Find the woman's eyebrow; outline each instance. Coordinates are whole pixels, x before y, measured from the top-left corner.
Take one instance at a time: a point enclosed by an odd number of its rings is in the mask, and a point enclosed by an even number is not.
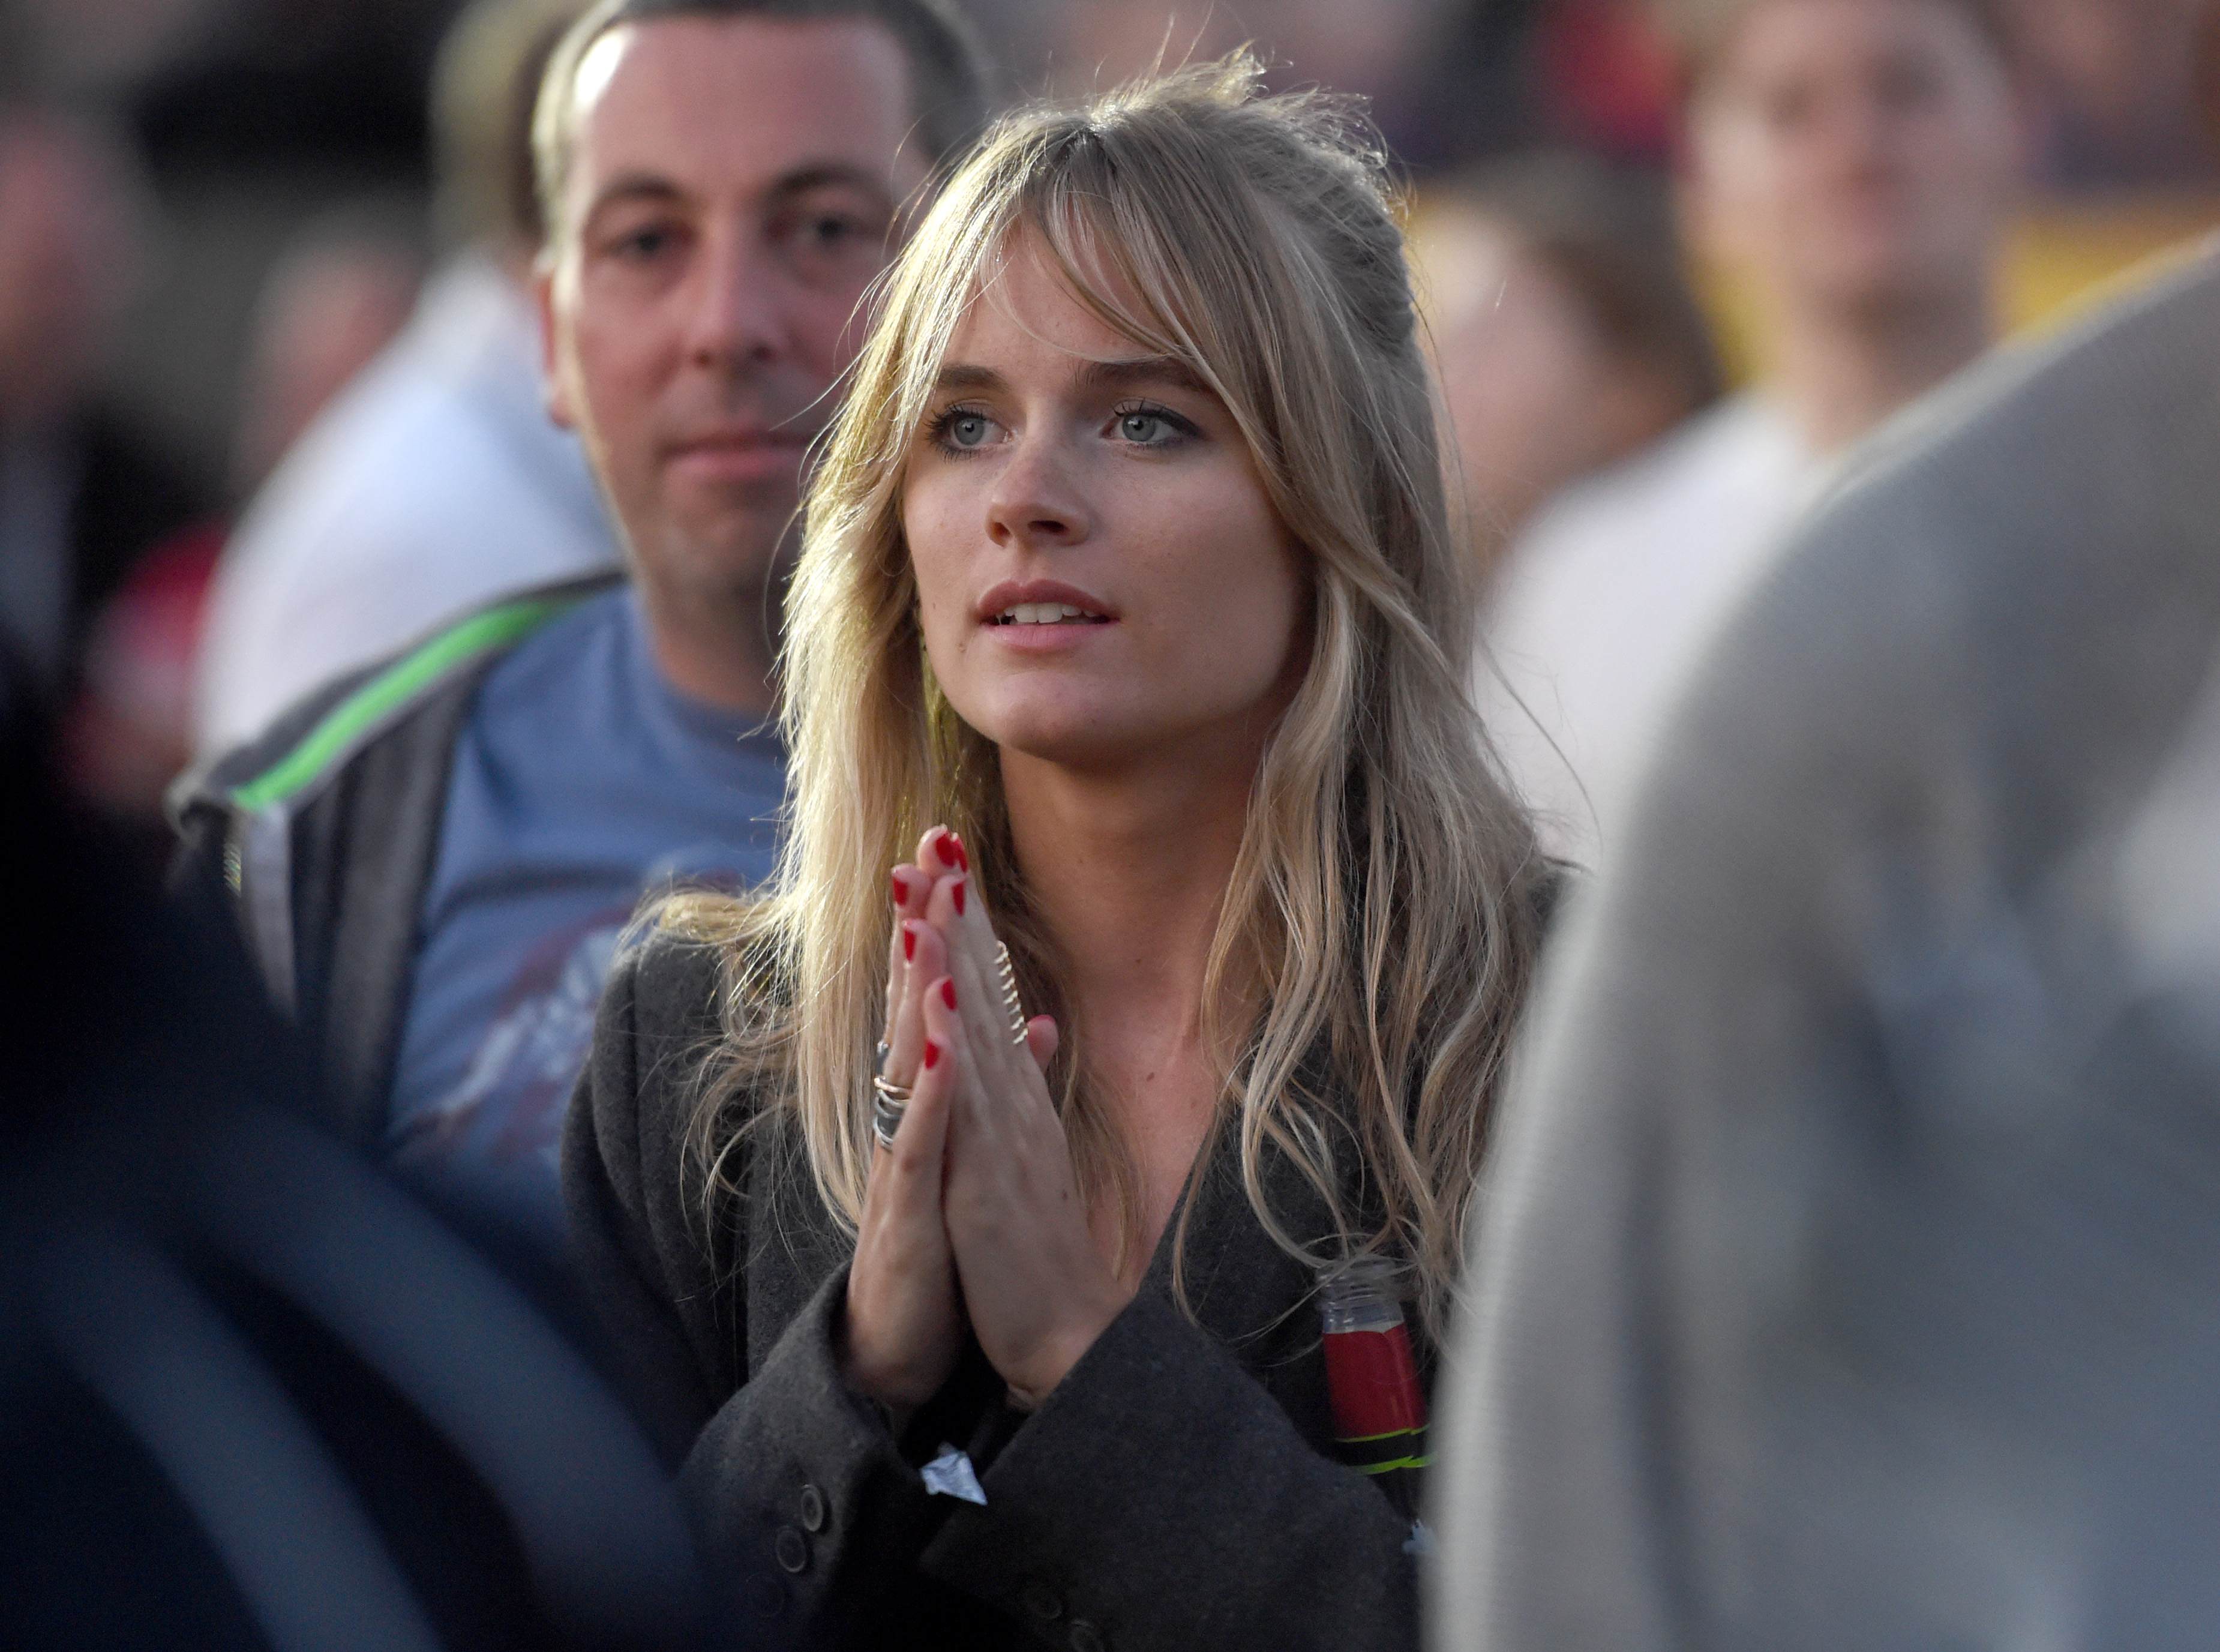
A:
[[[1124,359],[1089,361],[1075,375],[1081,389],[1094,390],[1118,390],[1152,383],[1214,397],[1215,393],[1189,365],[1172,356],[1159,355]]]
[[[935,391],[962,390],[995,390],[1003,388],[1005,382],[1001,375],[989,367],[962,364],[945,365],[935,377]]]

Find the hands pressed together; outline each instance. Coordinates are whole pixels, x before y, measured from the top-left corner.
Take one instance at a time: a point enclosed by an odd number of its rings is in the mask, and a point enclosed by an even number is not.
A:
[[[969,855],[955,835],[937,827],[921,840],[915,862],[894,868],[885,1076],[913,1093],[891,1146],[876,1150],[847,1291],[845,1375],[851,1387],[903,1416],[932,1398],[950,1377],[962,1349],[966,1320],[1020,1408],[1037,1406],[1126,1304],[1130,1295],[1094,1241],[1043,1073],[1058,1042],[1054,1021],[1037,1016],[1016,1044],[998,969],[998,943],[984,906],[970,888]]]

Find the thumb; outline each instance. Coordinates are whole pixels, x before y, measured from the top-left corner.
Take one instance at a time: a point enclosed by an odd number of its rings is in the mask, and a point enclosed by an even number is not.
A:
[[[1027,1046],[1037,1064],[1045,1071],[1060,1044],[1060,1031],[1054,1019],[1047,1014],[1032,1017],[1026,1024],[1026,1034]]]

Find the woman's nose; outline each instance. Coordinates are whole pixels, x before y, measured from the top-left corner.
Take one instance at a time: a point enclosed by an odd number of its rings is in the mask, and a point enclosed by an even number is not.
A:
[[[1021,436],[999,470],[988,501],[988,533],[995,543],[1046,547],[1076,543],[1091,530],[1091,514],[1072,474],[1068,459],[1051,437]]]

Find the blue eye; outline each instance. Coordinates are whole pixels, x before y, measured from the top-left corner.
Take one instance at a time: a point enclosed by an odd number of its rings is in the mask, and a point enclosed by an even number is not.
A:
[[[1169,448],[1200,434],[1194,424],[1171,410],[1144,403],[1115,408],[1114,433],[1120,440],[1137,448]]]
[[[951,454],[976,453],[991,444],[996,427],[995,421],[983,413],[958,408],[947,410],[931,421],[928,433],[937,445]]]

